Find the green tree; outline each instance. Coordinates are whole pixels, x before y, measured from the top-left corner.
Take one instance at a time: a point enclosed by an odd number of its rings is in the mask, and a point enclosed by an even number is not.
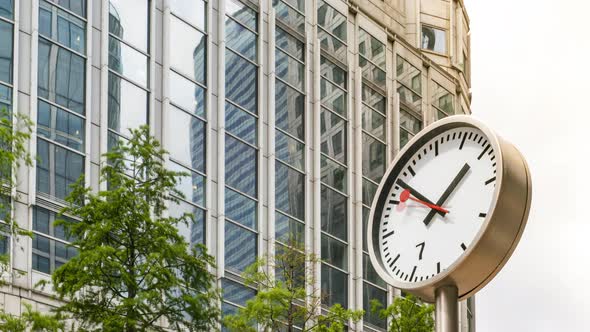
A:
[[[362,317],[364,311],[354,311],[345,309],[339,304],[334,305],[321,315],[322,299],[326,297],[317,289],[315,276],[309,267],[316,266],[319,261],[313,254],[306,254],[303,247],[294,241],[288,241],[290,246],[276,245],[276,255],[259,259],[245,270],[242,276],[246,284],[257,288],[257,293],[255,297],[247,301],[244,308],[240,308],[236,314],[224,316],[224,324],[229,331],[242,332],[256,331],[255,326],[259,326],[265,331],[295,331],[295,327],[310,332],[338,332],[343,330],[350,320],[357,323]]]
[[[57,314],[56,315],[50,314],[42,314],[33,310],[30,304],[26,303],[22,305],[25,307],[25,311],[18,317],[5,313],[4,311],[0,312],[0,331],[5,332],[19,332],[30,331],[57,332],[66,331],[65,324],[61,315]]]
[[[388,329],[389,332],[433,332],[435,325],[433,315],[434,309],[433,305],[423,303],[414,296],[409,294],[404,297],[396,297],[393,304],[386,308],[377,300],[371,301],[371,310],[379,314],[382,319],[390,319],[391,322]]]
[[[174,196],[183,197],[182,193],[175,188],[181,177],[189,174],[167,170],[164,165],[165,152],[156,139],[150,136],[148,127],[144,126],[131,132],[131,138],[127,141],[121,141],[109,152],[105,154],[107,161],[101,168],[100,181],[108,184],[109,189],[95,193],[85,186],[83,177],[77,181],[67,199],[68,205],[60,213],[79,217],[79,221],[65,219],[56,221],[56,225],[63,225],[67,233],[75,239],[71,243],[78,248],[79,254],[55,271],[52,276],[53,286],[60,300],[68,300],[59,310],[70,315],[87,331],[165,331],[164,325],[173,330],[214,330],[219,320],[219,296],[215,286],[215,277],[208,271],[215,263],[202,244],[190,247],[183,236],[179,234],[177,226],[183,223],[189,225],[192,219],[191,213],[177,217],[167,216],[167,206],[178,201]]]

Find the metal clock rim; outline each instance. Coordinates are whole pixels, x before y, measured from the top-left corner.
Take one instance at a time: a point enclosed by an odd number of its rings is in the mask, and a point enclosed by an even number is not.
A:
[[[434,288],[446,285],[455,285],[456,281],[454,274],[457,269],[472,259],[471,254],[478,249],[480,243],[489,231],[491,222],[495,217],[495,212],[498,205],[499,197],[504,188],[504,152],[502,148],[501,140],[490,128],[471,116],[461,115],[455,115],[436,122],[427,127],[420,133],[410,140],[394,159],[386,171],[382,181],[378,187],[372,203],[367,226],[367,244],[371,263],[381,278],[394,287],[417,293],[426,301],[434,302]],[[381,255],[373,242],[373,228],[379,225],[381,213],[377,216],[378,205],[384,201],[383,192],[387,183],[396,167],[404,167],[398,165],[413,146],[421,141],[425,143],[443,131],[462,126],[476,128],[484,133],[495,152],[496,158],[496,185],[489,211],[475,237],[466,251],[444,271],[429,279],[416,283],[401,282],[391,277],[382,265],[382,261],[377,257]],[[519,240],[525,225],[530,205],[530,171],[521,155],[527,179],[528,192],[527,203],[522,218],[520,227],[510,248],[506,248],[506,252],[503,258],[497,261],[497,265],[489,275],[478,283],[472,281],[472,288],[459,294],[459,298],[464,298],[480,289],[496,275],[510,256]]]

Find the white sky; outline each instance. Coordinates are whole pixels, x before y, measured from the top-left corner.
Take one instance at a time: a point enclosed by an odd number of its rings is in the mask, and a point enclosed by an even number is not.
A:
[[[527,158],[533,176],[533,193],[531,214],[522,239],[511,259],[493,281],[476,296],[477,332],[532,331],[579,331],[590,330],[590,288],[590,219],[586,207],[590,207],[586,191],[590,186],[588,159],[589,148],[584,141],[590,130],[590,19],[590,2],[583,0],[495,0],[465,0],[471,22],[473,115],[483,120],[501,135],[515,144]]]

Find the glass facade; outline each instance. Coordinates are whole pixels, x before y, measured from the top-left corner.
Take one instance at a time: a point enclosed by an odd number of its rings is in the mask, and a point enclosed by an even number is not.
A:
[[[26,253],[28,268],[45,277],[77,253],[61,230],[52,225],[72,185],[83,174],[87,184],[97,191],[103,153],[129,137],[129,130],[148,123],[169,154],[164,163],[169,169],[185,173],[178,183],[178,202],[169,205],[170,216],[192,214],[192,222],[178,228],[189,244],[205,244],[218,263],[215,272],[223,289],[222,312],[233,313],[257,292],[246,285],[240,274],[258,258],[273,254],[293,243],[322,258],[310,273],[317,277],[313,288],[322,294],[323,311],[333,304],[367,311],[362,321],[349,330],[384,331],[387,323],[369,311],[371,299],[390,304],[395,291],[379,278],[370,263],[362,229],[366,227],[370,206],[382,177],[396,151],[432,121],[457,113],[469,113],[469,97],[455,85],[453,70],[435,63],[446,55],[468,26],[453,34],[424,24],[421,39],[399,42],[383,29],[384,23],[366,15],[364,3],[353,11],[340,0],[273,0],[267,4],[256,0],[193,1],[115,0],[0,0],[0,107],[34,115],[35,129],[32,137],[37,159],[22,184],[24,209],[17,211],[35,235]],[[9,249],[9,241],[0,225],[0,253]],[[458,47],[453,53],[469,59],[469,49]],[[35,15],[36,22],[15,19]],[[469,75],[465,67],[458,79]],[[395,20],[394,12],[383,15]]]

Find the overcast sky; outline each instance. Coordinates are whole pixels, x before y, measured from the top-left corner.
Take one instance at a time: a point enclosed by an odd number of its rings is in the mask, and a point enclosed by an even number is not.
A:
[[[588,156],[590,152],[586,142],[590,128],[590,2],[583,0],[495,0],[464,0],[471,20],[473,115],[483,120],[502,136],[511,141],[522,151],[531,168],[533,184],[532,208],[528,223],[520,243],[509,262],[493,281],[476,296],[477,332],[532,331],[582,331],[590,329],[590,225],[590,197],[587,193],[590,183]]]

